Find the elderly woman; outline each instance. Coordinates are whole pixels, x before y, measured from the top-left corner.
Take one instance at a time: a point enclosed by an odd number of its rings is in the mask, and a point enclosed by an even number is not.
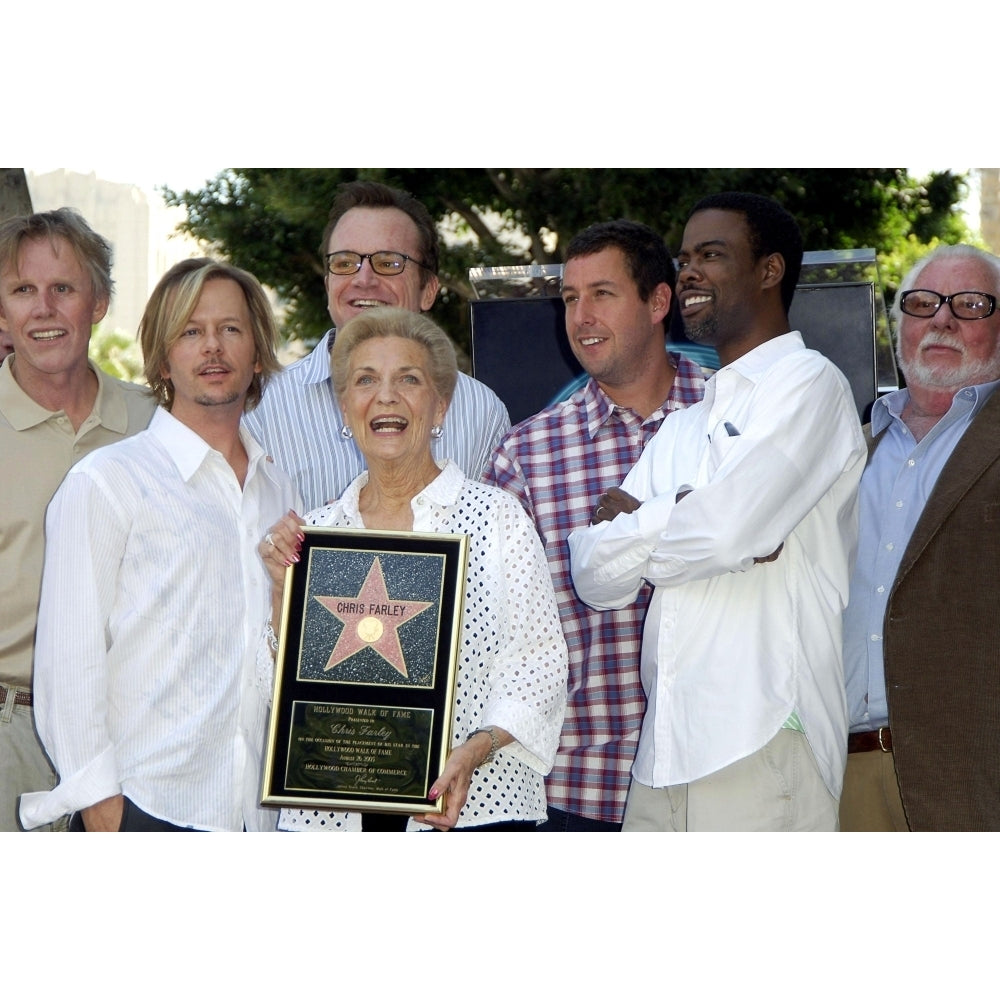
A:
[[[446,335],[425,316],[400,309],[376,308],[355,317],[337,333],[331,357],[332,378],[345,421],[344,436],[353,436],[368,466],[336,502],[306,514],[305,525],[468,534],[470,543],[454,720],[453,747],[445,767],[430,789],[431,800],[447,793],[445,813],[413,817],[407,828],[530,829],[547,816],[543,779],[553,765],[566,701],[567,653],[544,551],[531,521],[515,498],[499,489],[469,480],[452,461],[438,467],[430,451],[431,438],[440,437],[442,422],[457,379],[455,351]],[[273,527],[261,551],[272,577],[276,621],[286,566],[299,558],[301,521],[290,513]],[[402,828],[406,818],[317,813],[312,810],[284,810],[279,828],[313,830]]]

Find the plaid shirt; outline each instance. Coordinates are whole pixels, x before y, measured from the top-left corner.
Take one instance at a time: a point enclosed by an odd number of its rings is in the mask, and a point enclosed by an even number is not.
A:
[[[596,611],[578,600],[572,584],[567,539],[572,530],[588,524],[600,493],[612,486],[619,486],[669,412],[689,406],[702,398],[705,381],[700,368],[684,356],[670,352],[670,360],[677,370],[667,401],[644,421],[634,411],[616,406],[591,379],[567,400],[552,405],[514,427],[498,446],[484,480],[514,493],[532,517],[545,547],[569,653],[569,685],[567,709],[555,765],[545,782],[548,802],[559,809],[594,820],[621,823],[645,705],[639,667],[643,620],[652,589],[646,586],[634,604],[620,611]]]

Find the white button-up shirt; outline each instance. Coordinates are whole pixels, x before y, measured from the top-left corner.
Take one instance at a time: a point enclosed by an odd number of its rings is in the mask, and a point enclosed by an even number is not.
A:
[[[774,338],[722,369],[708,381],[704,400],[666,420],[622,486],[644,503],[636,512],[574,532],[570,537],[573,579],[581,598],[596,607],[620,608],[633,601],[644,578],[655,586],[644,632],[641,669],[648,705],[632,775],[652,788],[687,783],[714,772],[762,748],[796,711],[830,793],[839,798],[846,759],[847,723],[841,643],[841,621],[857,534],[857,488],[867,453],[847,379],[828,360],[805,347],[798,332]],[[784,546],[775,561],[756,565],[753,558],[769,555],[780,545]]]
[[[270,606],[270,583],[256,547],[269,526],[300,501],[289,479],[267,457],[247,432],[241,432],[250,462],[243,489],[223,456],[162,408],[157,410],[147,431],[89,455],[73,467],[48,508],[46,554],[37,632],[34,690],[37,729],[61,779],[55,790],[21,796],[21,819],[30,828],[122,792],[146,813],[178,825],[209,830],[274,829],[278,811],[259,808],[262,754],[273,667],[262,638]]]

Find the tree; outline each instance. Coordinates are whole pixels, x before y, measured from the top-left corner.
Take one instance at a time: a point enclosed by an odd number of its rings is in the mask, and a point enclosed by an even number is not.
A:
[[[24,168],[0,168],[0,221],[16,216],[32,213],[32,205]]]
[[[642,221],[663,233],[668,245],[676,251],[690,207],[702,196],[721,190],[745,190],[774,196],[800,221],[807,250],[871,247],[887,255],[911,238],[922,244],[936,238],[948,241],[968,237],[956,207],[964,193],[965,177],[945,171],[920,181],[901,168],[828,169],[733,168],[677,169],[484,168],[480,169],[228,169],[199,191],[163,192],[168,204],[186,208],[187,220],[181,227],[273,289],[287,305],[282,332],[312,344],[328,325],[319,244],[337,185],[356,178],[373,179],[406,189],[423,201],[438,220],[443,239],[441,271],[442,292],[432,314],[463,348],[468,346],[470,285],[467,272],[472,266],[561,262],[569,238],[592,222],[621,217]]]

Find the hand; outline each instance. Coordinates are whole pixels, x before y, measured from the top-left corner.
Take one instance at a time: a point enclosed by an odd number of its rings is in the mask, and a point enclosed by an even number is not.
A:
[[[290,510],[282,518],[271,527],[257,548],[270,577],[273,589],[279,594],[283,591],[286,568],[300,560],[301,542],[305,539],[300,529],[304,522],[294,511]]]
[[[466,802],[473,772],[479,767],[490,751],[493,742],[487,732],[477,732],[465,743],[453,749],[441,774],[430,789],[429,798],[435,801],[442,793],[447,795],[445,812],[441,814],[434,813],[415,816],[415,820],[428,824],[442,831],[451,830],[457,823],[459,814]],[[500,748],[513,743],[513,736],[499,726],[492,726]]]
[[[754,557],[754,563],[757,564],[767,563],[775,561],[778,557],[783,548],[783,543],[780,543],[776,549],[769,555],[764,557]]]
[[[124,809],[124,800],[123,795],[119,794],[105,799],[79,811],[86,832],[118,832],[120,828]]]
[[[415,816],[414,819],[432,826],[441,831],[448,831],[456,825],[459,814],[466,801],[473,773],[490,748],[489,737],[485,734],[479,734],[470,741],[454,749],[447,760],[446,766],[430,790],[429,797],[434,801],[443,794],[447,796],[445,813],[433,813]],[[481,741],[485,741],[484,748]]]
[[[603,521],[611,521],[620,513],[632,513],[641,506],[641,502],[618,487],[611,487],[599,497],[592,519],[591,524],[597,524]]]

